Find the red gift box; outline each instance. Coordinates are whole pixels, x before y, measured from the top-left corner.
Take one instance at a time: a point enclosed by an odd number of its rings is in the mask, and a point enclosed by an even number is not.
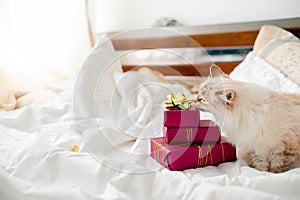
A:
[[[173,171],[201,167],[209,165],[217,165],[224,162],[232,161],[236,161],[236,150],[234,146],[227,142],[222,142],[215,144],[210,145],[206,144],[201,146],[193,144],[191,146],[185,145],[170,145],[165,142],[164,138],[151,138],[151,156],[158,162],[167,168]]]
[[[216,143],[221,141],[221,132],[219,128],[213,121],[209,120],[202,120],[201,119],[199,127],[164,127],[164,133],[165,141],[170,144],[185,143],[197,142],[200,143],[206,142],[207,143]]]
[[[200,111],[198,110],[165,110],[164,113],[164,126],[167,127],[196,127],[200,125]]]

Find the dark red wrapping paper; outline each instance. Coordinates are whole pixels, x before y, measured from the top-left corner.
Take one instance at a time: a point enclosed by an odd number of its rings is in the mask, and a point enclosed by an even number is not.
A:
[[[206,142],[213,143],[220,142],[221,138],[221,134],[220,130],[213,121],[209,120],[200,120],[200,125],[197,127],[164,127],[164,136],[167,143],[171,144],[186,143],[190,143],[194,142],[201,143]]]
[[[164,113],[164,126],[167,127],[192,127],[199,126],[200,124],[200,111],[198,110],[165,110]]]
[[[235,147],[230,144],[231,143],[223,142],[213,145],[201,145],[201,146],[193,144],[191,146],[185,145],[170,145],[166,143],[163,137],[159,138],[151,138],[151,156],[158,162],[167,168],[173,171],[185,170],[186,169],[201,167],[211,165],[217,165],[224,162],[232,161],[236,161],[236,151]]]

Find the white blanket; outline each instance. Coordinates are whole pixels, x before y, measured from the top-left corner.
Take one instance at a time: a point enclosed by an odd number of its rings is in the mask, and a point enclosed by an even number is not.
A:
[[[178,85],[163,85],[153,78],[135,72],[121,73],[120,62],[116,59],[110,40],[97,44],[83,63],[81,71],[70,87],[53,100],[42,106],[30,106],[10,112],[1,112],[0,119],[0,199],[7,200],[48,200],[118,199],[256,199],[299,199],[300,193],[300,168],[279,174],[260,172],[247,166],[240,160],[215,166],[187,170],[182,172],[173,172],[163,168],[149,156],[149,142],[148,138],[162,135],[161,130],[163,121],[161,107],[167,93],[180,91],[187,92],[184,88]],[[72,152],[71,148],[76,144],[80,146],[79,152]]]

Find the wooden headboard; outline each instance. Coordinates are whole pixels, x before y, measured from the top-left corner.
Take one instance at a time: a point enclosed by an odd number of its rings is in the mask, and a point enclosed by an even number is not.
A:
[[[133,50],[148,49],[171,48],[192,48],[199,47],[199,44],[207,50],[218,49],[235,48],[240,49],[238,48],[246,49],[246,51],[242,52],[245,56],[250,51],[251,51],[260,28],[263,25],[270,24],[282,27],[299,37],[300,35],[300,18],[295,19],[266,21],[250,23],[230,24],[214,26],[204,26],[194,27],[190,29],[182,27],[176,30],[187,35],[188,36],[171,36],[151,37],[151,36],[131,38],[113,38],[113,43],[116,50]],[[178,75],[178,73],[185,76],[206,76],[209,72],[209,68],[212,63],[197,63],[193,64],[183,64],[169,65],[165,68],[161,66],[146,66],[150,68],[161,72],[165,75]],[[229,74],[241,61],[227,61],[225,62],[216,62],[217,65],[220,66],[225,73]],[[136,64],[134,65],[123,65],[123,70],[125,71],[138,69],[145,66],[143,65]]]

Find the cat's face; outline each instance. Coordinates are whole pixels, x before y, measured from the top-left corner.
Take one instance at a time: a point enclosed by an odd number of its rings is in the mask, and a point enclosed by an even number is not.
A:
[[[200,110],[212,113],[213,114],[224,113],[225,109],[231,109],[234,105],[236,97],[235,91],[227,84],[232,81],[232,80],[227,77],[217,66],[213,66],[211,69],[211,77],[201,84],[199,88],[199,92],[197,96],[197,105]]]

